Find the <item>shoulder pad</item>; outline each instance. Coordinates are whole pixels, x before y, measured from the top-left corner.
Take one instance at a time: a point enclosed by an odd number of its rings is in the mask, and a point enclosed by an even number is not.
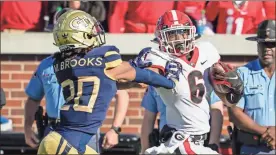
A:
[[[199,57],[201,57],[201,61],[206,61],[207,59],[207,63],[205,63],[206,68],[208,68],[212,66],[212,65],[220,60],[220,56],[218,52],[218,51],[214,45],[209,42],[205,41],[201,41],[203,42],[197,42],[196,47],[200,48],[199,49],[200,55],[203,55]]]
[[[100,55],[104,57],[107,55],[111,55],[107,53],[112,53],[110,52],[118,54],[120,53],[118,48],[116,46],[112,46],[112,45],[110,46],[103,46],[96,48],[95,48],[88,52],[88,56],[96,55]]]

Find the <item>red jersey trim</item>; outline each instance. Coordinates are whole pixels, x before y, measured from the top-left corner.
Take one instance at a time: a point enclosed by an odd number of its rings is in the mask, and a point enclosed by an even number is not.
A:
[[[186,56],[185,55],[179,58],[182,60],[193,67],[195,67],[199,57],[199,51],[197,47],[195,47],[194,51],[193,49],[193,54],[191,60],[190,61],[186,59]]]

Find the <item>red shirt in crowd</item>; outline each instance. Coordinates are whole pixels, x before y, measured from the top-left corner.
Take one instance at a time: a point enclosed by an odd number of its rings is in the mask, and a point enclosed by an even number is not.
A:
[[[263,11],[263,6],[262,2],[259,2],[247,1],[238,8],[238,7],[234,6],[233,2],[231,1],[225,1],[221,2],[217,1],[211,1],[207,4],[206,11],[206,16],[208,21],[214,21],[218,15],[218,22],[217,26],[216,33],[239,34],[251,34],[256,33],[257,27],[259,23],[266,19],[266,18]]]
[[[276,19],[275,17],[276,11],[275,13],[276,4],[275,6],[275,1],[263,1],[263,7],[264,7],[267,19],[274,20]]]
[[[1,31],[5,29],[10,29],[29,30],[38,30],[40,26],[39,24],[41,11],[42,6],[42,2],[40,1],[23,2],[19,1],[4,1],[2,2],[1,3]]]
[[[181,11],[185,13],[196,20],[199,20],[201,17],[201,12],[205,7],[205,1],[195,1],[197,2],[191,1],[178,1],[176,6],[176,10],[177,10]]]
[[[112,33],[126,33],[130,32],[143,33],[153,33],[155,29],[155,25],[159,17],[166,11],[174,9],[174,1],[132,1],[126,2],[128,1],[110,1],[109,15],[108,20],[109,32]]]

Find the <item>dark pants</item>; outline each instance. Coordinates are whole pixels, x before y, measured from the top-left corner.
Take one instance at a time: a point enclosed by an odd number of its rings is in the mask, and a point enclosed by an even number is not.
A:
[[[276,151],[275,153],[275,150],[272,150],[265,146],[253,146],[243,145],[241,148],[240,153],[243,154],[250,154],[254,155],[261,154],[271,154],[275,155]]]

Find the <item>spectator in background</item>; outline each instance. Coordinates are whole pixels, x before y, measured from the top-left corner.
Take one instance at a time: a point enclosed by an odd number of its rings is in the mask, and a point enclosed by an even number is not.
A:
[[[263,5],[266,15],[267,19],[274,20],[276,19],[275,16],[276,12],[275,11],[276,6],[275,5],[275,1],[263,1]]]
[[[206,2],[204,1],[178,1],[176,5],[176,9],[185,13],[190,17],[194,25],[196,25],[197,30],[196,28],[198,34],[202,35],[205,34],[209,35],[213,35],[214,33],[212,30],[211,24],[207,22],[205,15],[205,6]]]
[[[202,10],[204,10],[206,1],[178,1],[176,6],[176,10],[182,11],[183,12],[191,17],[195,20],[197,21],[201,19],[202,14]]]
[[[205,15],[205,6],[206,2],[204,1],[201,2],[197,1],[196,2],[192,1],[178,1],[175,9],[181,11],[185,13],[189,16],[193,23],[196,27],[196,30],[197,34],[203,35],[201,34],[206,34],[210,35],[215,33],[209,28],[209,24],[207,22]]]
[[[156,24],[156,22],[161,15],[166,11],[174,9],[175,5],[175,1],[110,1],[109,13],[108,18],[108,22],[109,32],[112,33],[154,33]]]
[[[55,23],[55,20],[54,20],[57,13],[58,12],[63,9],[66,8],[74,9],[77,10],[81,10],[86,12],[95,17],[99,22],[103,22],[106,18],[106,10],[103,2],[101,1],[49,1],[48,4],[48,23],[47,28],[48,30],[52,30]]]
[[[41,30],[42,26],[41,13],[42,15],[42,2],[40,1],[27,2],[15,1],[1,1],[1,31],[10,32],[18,32],[33,31],[37,31]]]
[[[256,41],[257,43],[258,55],[258,59],[250,62],[244,66],[238,68],[238,72],[240,76],[244,83],[244,94],[237,105],[237,106],[228,109],[230,118],[238,129],[237,134],[237,141],[243,144],[240,151],[241,154],[275,154],[275,143],[276,139],[275,134],[275,111],[276,107],[275,98],[276,91],[275,90],[275,63],[276,35],[275,31],[276,25],[275,20],[265,20],[259,25],[257,33],[257,37],[251,37],[247,40]]]
[[[266,19],[266,18],[262,10],[263,6],[261,1],[211,1],[207,4],[206,11],[206,16],[208,21],[213,22],[218,16],[218,19],[216,27],[216,33],[231,34],[237,34],[235,35],[244,34],[251,34],[256,33],[257,27],[259,23]]]

